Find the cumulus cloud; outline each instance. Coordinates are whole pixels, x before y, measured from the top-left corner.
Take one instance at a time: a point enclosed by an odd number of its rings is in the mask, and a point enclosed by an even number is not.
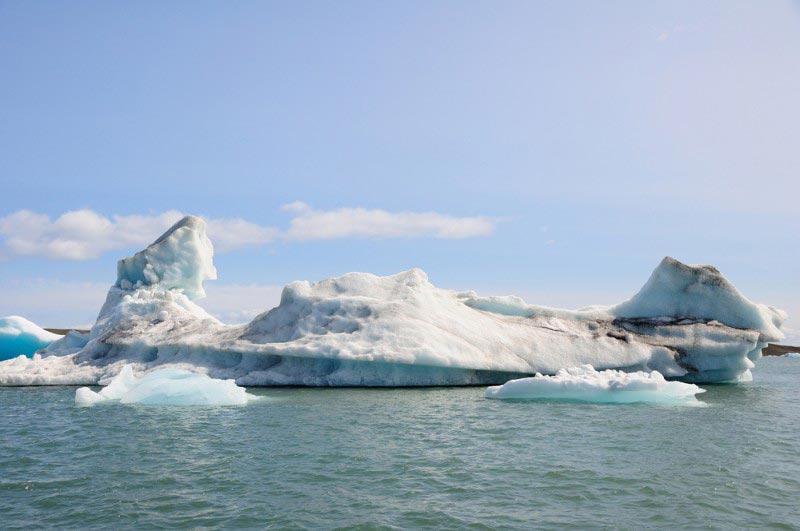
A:
[[[209,236],[220,253],[240,248],[265,245],[278,239],[294,241],[324,240],[338,238],[417,238],[422,237],[456,239],[490,234],[495,229],[495,221],[486,217],[456,217],[433,212],[392,212],[359,208],[344,208],[333,210],[315,210],[305,203],[295,202],[284,206],[282,210],[292,215],[288,230],[284,231],[274,227],[264,226],[238,218],[206,218]],[[109,251],[134,247],[144,247],[182,217],[183,213],[174,210],[152,215],[105,216],[88,209],[68,211],[54,219],[47,215],[25,210],[21,210],[0,218],[0,238],[4,239],[0,251],[0,260],[9,259],[13,256],[34,256],[60,260],[84,260],[96,258]]]
[[[0,218],[0,236],[4,237],[6,251],[21,256],[38,256],[52,259],[83,260],[95,258],[108,251],[125,248],[146,246],[173,224],[182,218],[184,214],[173,210],[154,215],[138,215],[105,217],[91,210],[85,209],[65,213],[55,219],[45,215],[23,210]],[[277,229],[262,226],[237,218],[208,218],[207,222],[209,234],[218,250],[223,252],[242,247],[267,244],[280,233]]]
[[[486,217],[455,217],[433,212],[398,212],[394,213],[383,210],[358,208],[343,208],[327,211],[315,210],[300,201],[283,206],[284,210],[295,214],[285,235],[287,239],[299,241],[345,238],[370,238],[375,239],[427,237],[445,239],[458,239],[491,234],[495,227],[495,221]]]
[[[108,251],[138,245],[145,245],[153,240],[153,234],[157,235],[181,218],[181,214],[176,211],[169,211],[158,215],[148,216],[114,216],[110,219],[91,210],[83,209],[64,213],[53,221],[49,216],[25,210],[16,212],[0,219],[0,235],[5,238],[5,246],[8,251],[18,256],[39,256],[52,259],[81,260],[95,258]]]

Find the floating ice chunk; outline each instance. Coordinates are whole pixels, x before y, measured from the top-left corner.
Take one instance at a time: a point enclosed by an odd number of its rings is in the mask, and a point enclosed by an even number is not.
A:
[[[214,379],[205,375],[179,369],[162,369],[149,374],[134,383],[119,401],[128,404],[157,405],[207,405],[211,406],[242,405],[246,404],[248,400],[255,397],[247,394],[245,388],[237,386],[233,380]]]
[[[86,387],[83,387],[76,390],[75,401],[76,404],[82,406],[88,406],[108,401],[108,399]]]
[[[205,232],[205,223],[200,217],[186,216],[175,224],[164,234],[144,250],[118,261],[118,276],[116,286],[122,289],[127,290],[150,286],[157,287],[164,290],[178,290],[191,299],[204,298],[203,281],[216,279],[216,270],[213,264],[213,247]]]
[[[125,365],[117,376],[107,381],[100,381],[101,385],[106,384],[105,386],[98,394],[105,399],[112,400],[121,400],[126,394],[132,388],[136,385],[137,379],[133,373],[132,365]],[[156,371],[157,373],[164,371]]]
[[[0,317],[0,360],[4,360],[14,358],[20,355],[30,356],[40,349],[44,348],[63,336],[46,331],[27,319],[17,316]]]
[[[485,394],[486,398],[505,399],[546,399],[579,402],[608,403],[699,403],[695,395],[706,391],[696,385],[679,382],[667,381],[658,371],[629,373],[613,370],[596,371],[591,365],[583,365],[579,367],[559,370],[555,376],[545,376],[538,374],[533,377],[513,380],[502,385],[487,388]]]
[[[781,357],[788,358],[800,358],[800,353],[797,353],[791,352],[786,354],[785,354]]]
[[[75,401],[77,405],[85,406],[117,400],[125,404],[188,406],[218,406],[243,405],[256,397],[247,393],[245,389],[236,385],[233,380],[213,379],[206,375],[180,369],[161,369],[150,373],[141,378],[135,378],[131,365],[126,365],[117,377],[112,379],[108,385],[97,393],[86,387],[76,389]]]

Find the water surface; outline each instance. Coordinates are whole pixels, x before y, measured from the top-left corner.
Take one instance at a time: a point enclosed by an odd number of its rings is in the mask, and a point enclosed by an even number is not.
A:
[[[795,528],[800,526],[800,467],[797,436],[800,424],[800,359],[761,359],[752,384],[710,387],[699,397],[708,407],[503,402],[483,399],[483,388],[392,389],[255,389],[265,399],[239,408],[162,408],[115,405],[86,408],[74,407],[74,387],[0,388],[0,528],[40,526],[93,528],[212,527],[384,527],[615,528]]]

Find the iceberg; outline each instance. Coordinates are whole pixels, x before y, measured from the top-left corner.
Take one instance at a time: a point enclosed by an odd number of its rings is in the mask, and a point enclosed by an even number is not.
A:
[[[158,369],[140,378],[135,377],[131,365],[125,365],[118,375],[111,380],[108,385],[97,393],[85,386],[76,390],[75,401],[77,405],[88,406],[106,402],[117,401],[124,404],[185,406],[219,406],[242,405],[258,397],[247,393],[245,389],[236,385],[232,380],[212,379],[206,375],[179,369]]]
[[[118,262],[117,278],[89,334],[70,333],[31,358],[0,362],[0,385],[94,384],[117,376],[126,364],[143,373],[159,368],[187,369],[246,386],[401,386],[492,385],[538,373],[553,375],[565,368],[590,364],[597,370],[658,371],[667,378],[696,383],[746,381],[765,344],[783,338],[780,328],[787,315],[779,309],[749,301],[715,267],[687,265],[671,258],[663,259],[642,289],[629,300],[614,306],[564,310],[528,304],[518,297],[482,297],[471,291],[459,292],[436,288],[419,268],[385,277],[364,273],[351,273],[317,282],[295,281],[284,287],[279,305],[242,325],[223,325],[194,302],[204,295],[203,282],[216,278],[212,247],[202,219],[188,215],[146,249]]]
[[[512,380],[500,386],[488,387],[484,396],[493,399],[539,400],[552,400],[578,402],[625,404],[636,403],[683,404],[700,404],[695,395],[706,391],[696,385],[677,381],[667,381],[658,371],[644,372],[626,372],[614,370],[597,371],[590,364],[579,367],[561,369],[553,376],[537,374],[533,377]]]
[[[0,317],[0,360],[5,360],[19,356],[31,356],[37,351],[44,348],[63,336],[46,331],[27,319],[17,316]]]

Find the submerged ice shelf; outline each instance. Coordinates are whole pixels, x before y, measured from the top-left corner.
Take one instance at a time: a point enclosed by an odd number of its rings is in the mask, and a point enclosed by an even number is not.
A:
[[[538,373],[555,375],[560,369],[590,364],[597,370],[653,371],[689,382],[723,382],[747,379],[766,342],[782,339],[780,327],[786,316],[781,310],[748,301],[715,267],[690,266],[666,257],[637,294],[622,304],[571,311],[531,305],[516,297],[481,297],[473,292],[456,292],[433,287],[423,271],[416,269],[386,277],[356,272],[314,283],[295,281],[284,288],[279,306],[242,325],[224,325],[193,302],[204,295],[203,282],[216,278],[212,247],[201,219],[189,216],[177,223],[145,250],[118,262],[118,276],[89,334],[71,333],[29,359],[19,358],[0,363],[0,385],[94,384],[117,375],[127,363],[140,372],[167,367],[199,371],[215,378],[234,379],[238,385],[385,386],[495,384]]]

